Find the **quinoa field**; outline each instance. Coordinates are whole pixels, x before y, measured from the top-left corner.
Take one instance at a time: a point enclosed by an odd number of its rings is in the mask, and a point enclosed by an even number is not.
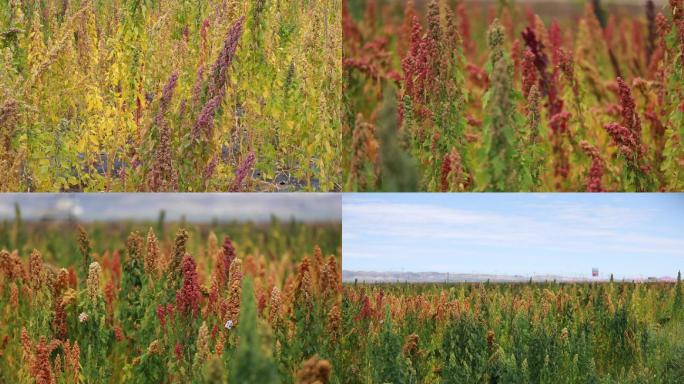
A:
[[[575,2],[471,2],[440,0],[413,1],[343,0],[343,114],[342,139],[345,150],[345,189],[351,191],[679,191],[684,188],[684,144],[684,5],[681,0],[616,3],[605,6],[601,1]]]
[[[117,191],[134,192],[157,191],[328,191],[341,189],[339,145],[341,98],[341,3],[337,0],[175,0],[4,0],[0,2],[0,172],[0,191]]]
[[[343,307],[345,332],[341,344],[349,346],[343,375],[349,383],[552,383],[556,384],[585,383],[681,383],[684,376],[684,305],[681,274],[676,283],[643,283],[621,282],[589,283],[546,283],[372,284],[344,284]]]
[[[0,384],[684,384],[684,255],[684,0],[0,0]]]
[[[342,383],[335,357],[341,322],[340,224],[290,222],[214,224],[107,222],[86,225],[24,222],[20,219],[0,225],[0,379],[0,383],[28,383],[51,384],[85,383]]]

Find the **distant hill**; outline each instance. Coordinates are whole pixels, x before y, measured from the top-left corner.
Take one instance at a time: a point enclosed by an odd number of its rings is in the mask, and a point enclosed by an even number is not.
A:
[[[474,282],[527,282],[531,279],[535,282],[555,281],[560,282],[585,282],[608,281],[609,277],[604,276],[599,278],[583,277],[571,277],[555,275],[536,275],[532,276],[514,275],[472,274],[461,274],[438,272],[386,272],[364,271],[353,271],[343,270],[343,282],[355,282],[353,281],[372,283],[406,282],[413,283]],[[653,277],[646,279],[625,279],[629,281],[635,280],[649,282],[669,282],[674,281],[674,278],[668,277]]]

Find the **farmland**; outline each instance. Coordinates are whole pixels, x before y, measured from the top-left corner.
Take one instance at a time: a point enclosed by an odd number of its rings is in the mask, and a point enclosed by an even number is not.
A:
[[[288,222],[191,224],[180,222],[164,223],[163,218],[156,222],[98,222],[80,225],[75,222],[23,222],[18,216],[14,221],[3,222],[0,230],[0,383],[222,383],[339,383],[336,336],[340,331],[340,223]]]
[[[679,278],[676,283],[643,283],[621,282],[587,283],[545,283],[369,284],[345,283],[343,299],[343,335],[341,343],[346,352],[342,374],[348,382],[375,383],[677,383],[684,377],[684,292]]]
[[[680,191],[684,189],[684,147],[681,139],[684,134],[684,4],[680,1],[603,6],[599,0],[580,5],[572,2],[492,2],[343,0],[343,115],[342,138],[345,151],[345,190],[354,191]]]
[[[0,191],[314,191],[340,190],[341,171],[339,157],[341,66],[340,1],[228,0],[193,1],[133,0],[11,0],[0,2],[0,169]]]

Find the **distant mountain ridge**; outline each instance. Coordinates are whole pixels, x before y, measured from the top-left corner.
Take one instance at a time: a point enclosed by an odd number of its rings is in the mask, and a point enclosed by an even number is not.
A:
[[[508,282],[529,282],[530,278],[534,282],[556,281],[557,282],[602,282],[609,281],[610,276],[603,276],[595,278],[589,277],[572,277],[556,275],[535,275],[531,276],[515,275],[475,274],[452,273],[438,272],[387,272],[365,271],[355,271],[343,270],[343,282],[389,283],[394,282],[424,283],[465,282],[499,282],[503,283]],[[671,277],[650,277],[646,278],[623,279],[626,281],[659,282],[672,282],[676,280]]]

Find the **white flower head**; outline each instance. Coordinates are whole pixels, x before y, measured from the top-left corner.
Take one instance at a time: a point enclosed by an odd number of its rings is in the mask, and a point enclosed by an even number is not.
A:
[[[228,320],[225,324],[225,328],[229,330],[232,329],[232,328],[234,324],[232,320]]]
[[[84,312],[82,312],[79,316],[78,318],[80,323],[82,323],[88,320],[88,315]]]

